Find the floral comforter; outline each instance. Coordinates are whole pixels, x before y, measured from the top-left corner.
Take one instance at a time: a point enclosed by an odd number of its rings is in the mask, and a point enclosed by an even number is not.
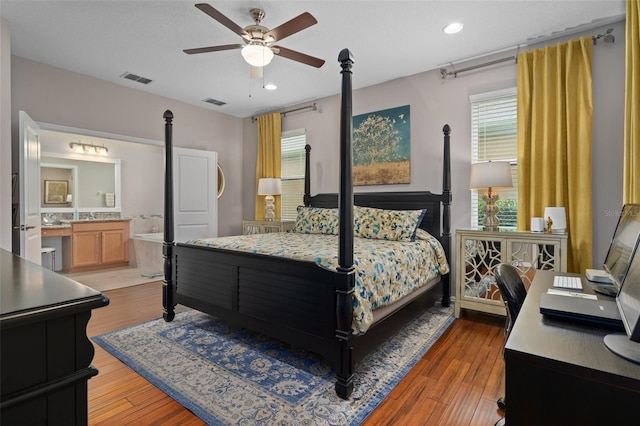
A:
[[[353,333],[364,334],[373,322],[373,310],[395,302],[437,276],[449,272],[449,266],[442,247],[437,239],[419,228],[414,242],[380,240],[354,237],[354,262],[356,281],[353,302]],[[315,262],[324,267],[335,270],[338,265],[338,239],[337,235],[307,234],[288,232],[200,239],[188,241],[189,244],[284,257]]]

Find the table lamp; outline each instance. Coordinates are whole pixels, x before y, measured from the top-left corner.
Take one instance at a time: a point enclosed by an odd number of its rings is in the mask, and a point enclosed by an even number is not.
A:
[[[282,189],[281,180],[278,178],[260,178],[258,185],[258,195],[265,195],[265,220],[269,221],[273,221],[275,217],[274,211],[275,209],[274,203],[275,199],[274,199],[273,195],[279,195],[282,193]]]
[[[499,221],[497,214],[499,210],[496,202],[499,198],[495,190],[498,189],[504,189],[513,187],[511,172],[510,163],[505,161],[490,161],[481,163],[475,163],[471,165],[470,180],[470,190],[487,189],[487,192],[482,195],[485,205],[483,209],[484,216],[483,225],[483,230],[488,231],[497,231],[499,228]]]

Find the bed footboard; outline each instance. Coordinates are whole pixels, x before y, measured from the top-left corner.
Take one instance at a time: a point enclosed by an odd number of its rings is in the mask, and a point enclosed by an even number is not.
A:
[[[336,356],[340,343],[335,339],[338,328],[336,286],[340,275],[313,262],[273,257],[259,254],[239,252],[182,244],[177,244],[174,251],[173,290],[171,297],[174,302],[203,311],[223,320],[233,327],[249,329],[320,354],[329,362],[333,371],[338,371],[342,360]],[[350,321],[347,327],[350,336],[351,325]]]

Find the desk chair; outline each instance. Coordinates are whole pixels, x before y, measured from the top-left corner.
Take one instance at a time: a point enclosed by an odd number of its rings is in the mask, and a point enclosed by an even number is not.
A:
[[[526,297],[527,292],[522,280],[519,275],[517,269],[513,266],[509,264],[499,264],[494,271],[495,278],[500,292],[506,308],[507,316],[505,328],[505,343],[508,338],[511,331]],[[506,402],[504,398],[500,398],[497,402],[499,408],[506,411]],[[498,421],[495,425],[500,426],[505,425],[505,418]]]

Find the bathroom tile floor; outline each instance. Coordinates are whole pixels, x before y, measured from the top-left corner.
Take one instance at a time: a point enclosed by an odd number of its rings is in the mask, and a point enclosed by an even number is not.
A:
[[[113,268],[95,271],[64,274],[67,277],[87,286],[99,291],[103,291],[126,287],[150,282],[163,280],[162,271],[152,272],[146,269],[134,267],[123,267],[121,268]]]

